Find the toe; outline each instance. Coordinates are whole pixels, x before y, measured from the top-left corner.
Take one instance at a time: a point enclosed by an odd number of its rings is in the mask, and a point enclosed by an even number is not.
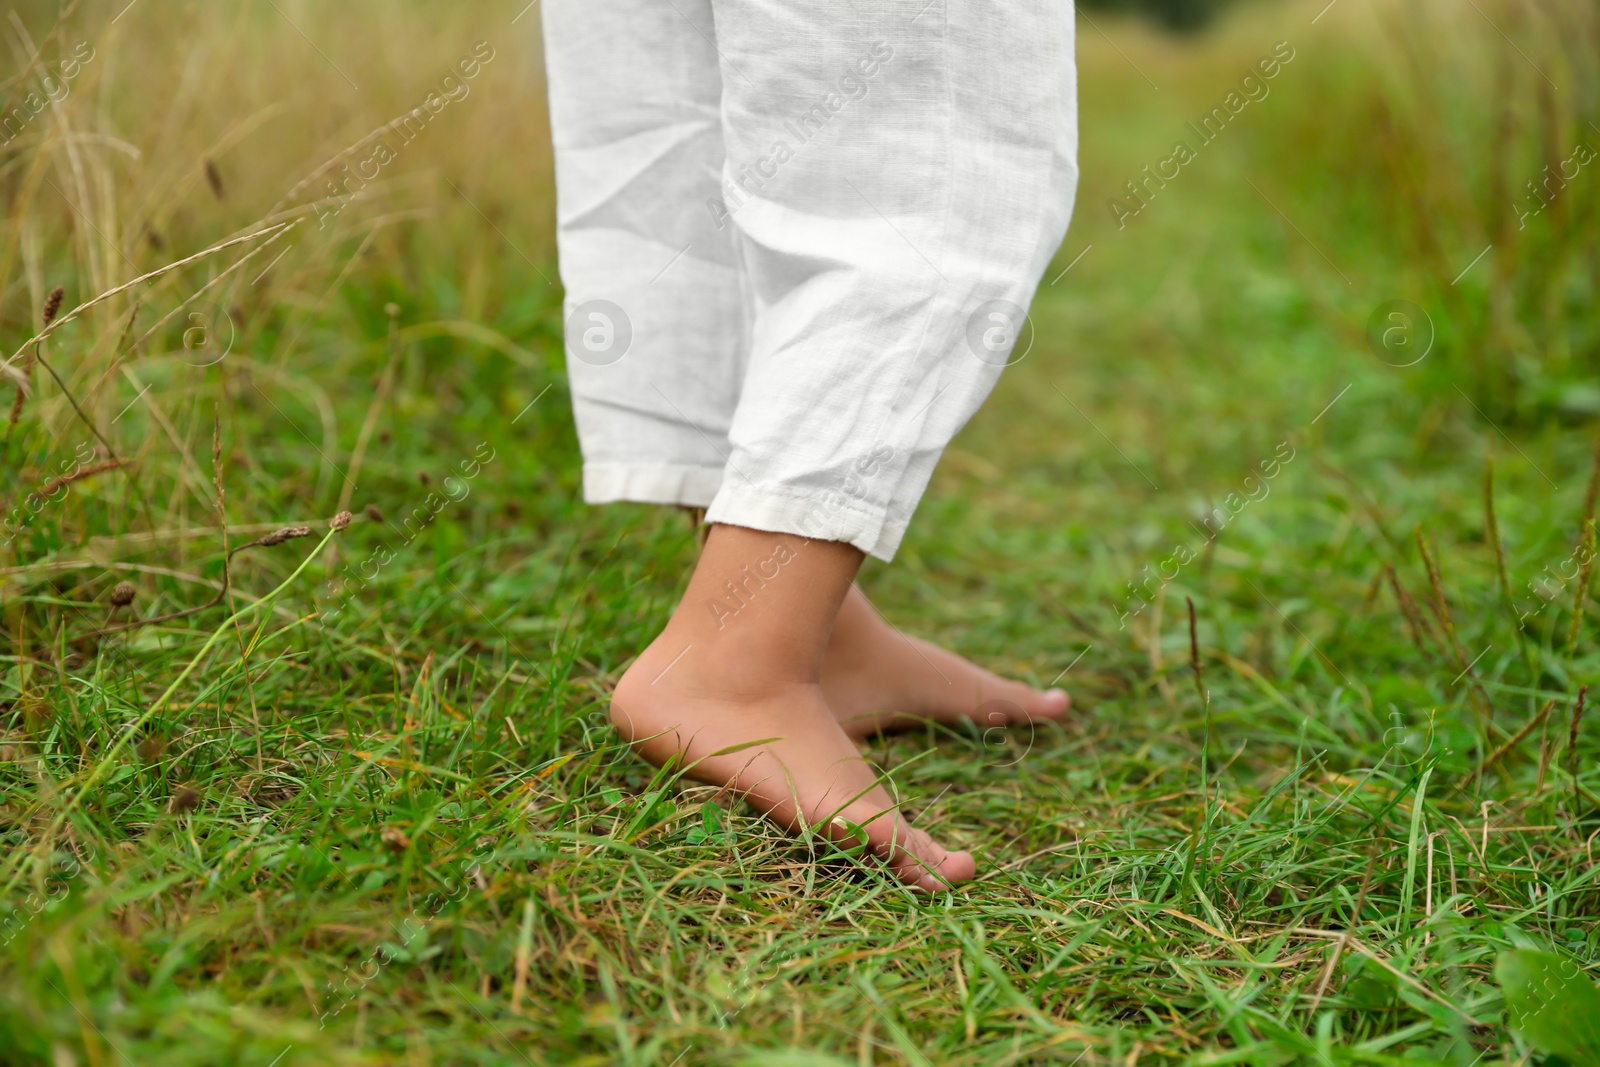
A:
[[[1059,688],[1052,688],[1047,690],[1034,692],[1033,708],[1029,709],[1032,718],[1059,719],[1067,713],[1071,705],[1070,698],[1066,691]]]
[[[1070,697],[1062,689],[1037,690],[1021,683],[1005,682],[1002,695],[983,701],[980,707],[979,721],[991,726],[997,726],[1041,720],[1058,720],[1064,717],[1070,708]]]
[[[895,876],[901,881],[918,889],[931,892],[943,890],[956,883],[970,881],[975,875],[975,861],[969,852],[947,850],[934,841],[928,834],[905,823],[903,819],[897,819],[892,840],[883,842],[877,850]]]
[[[1021,683],[1011,682],[1007,696],[1020,713],[1013,721],[1044,720],[1056,720],[1065,716],[1070,707],[1070,698],[1064,690],[1057,688],[1038,690]]]
[[[919,879],[914,883],[917,888],[930,892],[942,891],[953,884],[970,881],[975,877],[976,869],[975,858],[968,852],[962,851],[945,852],[937,871],[924,871]]]

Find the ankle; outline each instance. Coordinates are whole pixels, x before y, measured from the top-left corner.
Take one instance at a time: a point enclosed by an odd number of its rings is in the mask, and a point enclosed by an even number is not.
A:
[[[826,647],[825,635],[811,635],[766,619],[761,625],[750,619],[745,625],[731,625],[721,629],[704,625],[690,610],[690,619],[684,619],[682,607],[650,647],[650,659],[661,661],[658,670],[670,669],[668,676],[732,692],[761,693],[795,685],[819,684]]]
[[[788,654],[797,662],[819,659],[863,555],[848,544],[801,539],[793,535],[716,525],[671,623],[687,638],[705,641],[727,641],[730,649],[747,643],[766,653]]]

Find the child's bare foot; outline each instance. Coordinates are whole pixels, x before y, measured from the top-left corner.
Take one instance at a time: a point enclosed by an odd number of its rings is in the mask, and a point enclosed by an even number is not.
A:
[[[849,736],[860,738],[881,730],[910,726],[929,719],[941,722],[973,721],[985,727],[1037,720],[1059,720],[1071,706],[1066,692],[1056,689],[1041,691],[1022,683],[1004,679],[934,644],[900,633],[880,617],[859,589],[852,585],[840,610],[823,662],[822,686],[828,702]]]
[[[947,851],[910,825],[828,707],[820,681],[822,655],[831,623],[862,557],[850,546],[716,525],[684,598],[666,629],[625,673],[613,693],[612,719],[622,733],[651,764],[682,766],[690,777],[715,785],[729,784],[759,810],[790,831],[805,825],[848,847],[857,841],[847,823],[864,828],[868,846],[900,880],[929,891],[974,877],[974,862],[969,853]],[[758,566],[777,551],[783,555],[781,570]],[[758,584],[746,578],[753,568],[770,577]],[[732,581],[744,595],[730,595]]]

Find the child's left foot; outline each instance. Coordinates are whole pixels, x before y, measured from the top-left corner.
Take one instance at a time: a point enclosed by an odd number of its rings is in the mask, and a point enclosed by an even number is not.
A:
[[[1061,689],[1039,690],[1025,684],[1004,679],[936,645],[901,633],[881,618],[857,587],[852,586],[838,615],[823,663],[822,684],[827,700],[848,735],[858,739],[882,730],[913,726],[927,719],[947,723],[971,720],[984,728],[1037,720],[1060,720],[1070,708],[1069,696]]]

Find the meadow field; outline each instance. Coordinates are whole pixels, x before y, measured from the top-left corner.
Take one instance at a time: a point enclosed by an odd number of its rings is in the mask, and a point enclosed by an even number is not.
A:
[[[1600,468],[1600,12],[1584,0],[1241,1],[1191,37],[1096,8],[1078,13],[1083,177],[1073,227],[1039,290],[1020,358],[947,455],[897,560],[865,569],[861,584],[898,625],[1011,675],[1070,688],[1076,707],[1065,728],[923,729],[867,743],[917,821],[980,857],[979,881],[939,895],[915,895],[821,840],[789,840],[726,796],[655,773],[621,746],[605,715],[610,687],[668,616],[698,549],[691,522],[666,508],[583,506],[564,364],[550,160],[535,3],[24,2],[0,18],[0,434],[0,1065],[671,1064],[1567,1064],[1600,1064],[1599,714],[1584,709],[1600,660],[1592,568]]]

